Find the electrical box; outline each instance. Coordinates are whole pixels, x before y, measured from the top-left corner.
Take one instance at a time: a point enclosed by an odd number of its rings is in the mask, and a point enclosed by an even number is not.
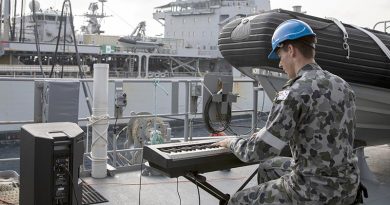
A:
[[[73,122],[78,123],[79,101],[79,88],[80,86],[79,81],[60,81],[46,80],[44,81],[36,81],[35,86],[34,109],[35,122]]]
[[[114,112],[116,117],[122,117],[123,115],[123,110],[127,105],[127,94],[124,92],[123,87],[123,81],[115,81],[115,108]]]
[[[190,95],[190,113],[192,114],[196,114],[197,112],[198,103],[198,99],[202,94],[202,85],[198,83],[191,83],[190,86],[191,86],[190,89],[191,90]]]
[[[25,205],[74,205],[81,204],[82,195],[81,194],[81,184],[79,184],[79,170],[82,163],[84,148],[84,133],[80,127],[75,123],[63,122],[58,122],[54,123],[41,123],[24,125],[21,129],[20,156],[20,195],[19,193],[20,204]]]
[[[237,95],[232,93],[233,83],[233,76],[229,75],[216,74],[212,73],[207,73],[204,78],[203,99],[203,115],[209,117],[210,121],[217,122],[221,120],[221,118],[231,112],[231,104],[237,101]]]

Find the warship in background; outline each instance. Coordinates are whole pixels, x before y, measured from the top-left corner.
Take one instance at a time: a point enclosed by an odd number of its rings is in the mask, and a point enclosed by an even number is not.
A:
[[[0,95],[9,96],[8,100],[0,104],[0,122],[7,122],[6,126],[0,127],[0,131],[9,129],[16,130],[20,129],[20,124],[9,126],[11,121],[33,121],[33,96],[24,94],[20,95],[14,93],[33,93],[34,79],[42,78],[42,69],[46,75],[61,78],[76,78],[83,74],[88,78],[92,75],[94,62],[107,63],[110,67],[110,78],[119,80],[128,79],[152,79],[156,78],[171,80],[198,79],[206,73],[214,72],[232,74],[232,67],[222,57],[217,47],[219,31],[227,23],[239,17],[252,15],[270,9],[270,2],[266,0],[248,0],[236,1],[218,0],[176,1],[154,8],[153,18],[164,26],[164,37],[147,37],[146,24],[141,22],[130,35],[125,37],[108,35],[101,28],[102,19],[108,17],[104,10],[107,0],[100,0],[89,5],[89,11],[83,15],[86,19],[87,24],[81,28],[82,34],[72,35],[74,28],[70,23],[70,7],[65,5],[62,18],[61,11],[50,8],[46,10],[35,0],[36,17],[34,22],[32,1],[29,4],[30,14],[18,16],[7,13],[11,7],[10,0],[3,0],[2,8],[4,22],[1,26],[2,38],[0,46],[3,50],[0,57],[0,76],[7,78],[0,81]],[[234,91],[241,96],[235,108],[243,110],[252,108],[252,80],[244,78],[248,83],[234,86]],[[153,83],[125,84],[124,91],[134,99],[143,99],[147,96],[153,96]],[[133,111],[154,113],[154,100],[143,102],[137,102],[125,111],[127,115]],[[157,109],[161,113],[170,112],[171,108],[170,102],[160,101]],[[87,108],[80,103],[80,109],[79,119],[89,116]],[[81,70],[78,66],[75,45],[76,42],[80,59]],[[266,98],[265,109],[269,109],[270,103]],[[233,75],[241,77],[240,73],[234,69]],[[36,48],[36,42],[39,42],[40,54]],[[80,96],[80,102],[85,102],[85,96]],[[110,89],[110,96],[114,96],[115,91]],[[38,36],[34,32],[35,21],[37,30]],[[182,96],[184,92],[180,87],[179,91]],[[178,106],[183,107],[184,102],[180,102]],[[12,91],[7,87],[15,87]],[[63,28],[59,32],[60,24]],[[152,86],[147,88],[144,84]],[[42,68],[39,66],[41,59]],[[16,32],[11,32],[8,28]]]
[[[1,65],[0,74],[4,76],[31,76],[31,70],[36,75],[40,70],[38,59],[41,58],[45,70],[55,63],[58,72],[64,66],[64,71],[69,74],[77,72],[76,54],[73,44],[77,38],[79,56],[86,72],[92,71],[92,65],[97,62],[108,63],[112,72],[112,77],[154,77],[160,74],[164,76],[198,76],[205,72],[231,72],[231,66],[224,61],[217,47],[218,33],[225,24],[239,17],[252,15],[270,9],[270,2],[266,0],[246,0],[234,1],[230,0],[188,1],[175,1],[155,8],[153,16],[164,28],[164,37],[146,37],[146,23],[141,21],[131,34],[125,37],[105,35],[101,28],[102,19],[108,17],[104,11],[104,4],[108,1],[102,0],[90,4],[89,11],[83,15],[87,20],[87,25],[81,27],[82,34],[72,35],[73,28],[70,24],[69,7],[65,6],[63,11],[65,15],[61,17],[61,11],[50,9],[42,10],[39,1],[35,1],[36,17],[34,22],[32,1],[29,4],[30,14],[18,16],[9,13],[11,7],[10,0],[3,0],[3,17],[1,46],[3,51],[0,60]],[[39,57],[34,44],[38,41],[40,43],[41,57]],[[39,39],[35,40],[34,25],[35,21]],[[58,54],[55,60],[56,45]],[[62,24],[62,31],[57,30]]]
[[[0,96],[6,96],[0,105],[0,132],[4,129],[19,130],[20,122],[31,123],[33,114],[34,90],[34,79],[41,80],[42,70],[48,75],[53,64],[57,41],[61,42],[59,49],[55,67],[56,76],[67,77],[75,77],[81,72],[77,65],[77,58],[75,49],[72,44],[77,38],[78,50],[83,67],[83,71],[88,78],[92,71],[92,65],[96,62],[109,63],[111,77],[117,77],[110,82],[109,96],[112,100],[116,94],[118,81],[122,81],[124,77],[145,78],[191,76],[198,76],[207,71],[211,72],[230,71],[231,66],[223,60],[217,48],[218,33],[223,26],[234,19],[270,9],[269,1],[243,0],[239,1],[209,0],[194,0],[182,1],[178,0],[156,8],[153,17],[165,26],[164,38],[145,40],[159,44],[153,47],[137,46],[140,40],[133,37],[142,37],[144,30],[140,29],[128,37],[124,37],[104,35],[100,29],[99,18],[105,16],[104,12],[98,13],[98,3],[90,6],[88,26],[84,27],[84,34],[74,37],[71,33],[72,27],[69,23],[69,17],[60,17],[60,12],[51,9],[43,11],[37,8],[37,29],[39,34],[44,34],[51,25],[54,30],[44,35],[39,35],[40,58],[36,50],[36,34],[33,29],[34,23],[31,14],[14,21],[15,26],[0,26],[3,38],[10,34],[7,38],[1,40],[0,71],[5,78],[0,78]],[[139,173],[131,171],[124,173],[119,173],[117,177],[100,180],[89,178],[84,178],[87,182],[92,184],[105,196],[109,199],[111,204],[130,203],[139,196],[138,187],[132,185],[138,183]],[[151,184],[150,189],[142,189],[146,196],[156,197],[143,197],[143,202],[151,204],[171,204],[179,190],[172,180],[161,178],[146,178],[146,182]],[[134,110],[139,112],[146,111],[153,112],[155,105],[152,100],[144,100],[152,95],[154,82],[146,79],[142,84],[123,85],[122,90],[134,99],[140,99],[137,105],[135,100],[129,101],[128,107],[123,110],[126,115]],[[206,175],[228,193],[234,193],[235,185],[239,186],[237,180],[241,181],[257,166],[240,168],[231,172],[215,172]],[[370,199],[368,204],[384,204],[388,199],[388,186],[374,184],[369,187]],[[128,132],[144,138],[151,124],[151,118],[129,121]],[[252,106],[252,95],[254,81],[248,80],[250,87],[240,87],[242,101],[238,103],[241,110]],[[193,194],[187,181],[176,181],[186,188],[181,188],[184,203],[194,203],[194,199],[188,197]],[[168,99],[158,95],[160,101],[157,109],[163,112],[170,111],[171,105]],[[89,116],[83,98],[79,99],[79,120]],[[259,82],[281,82],[286,79],[278,73],[276,79],[266,73],[267,81],[258,78]],[[216,200],[203,193],[198,197],[206,200],[205,204],[217,204]],[[60,22],[65,23],[64,31],[65,35],[56,36],[55,28],[59,26]],[[3,15],[5,25],[11,25],[10,14]],[[3,0],[2,8],[11,8],[7,0]],[[180,114],[184,109],[180,101],[177,105]],[[135,40],[122,45],[124,38]],[[177,88],[178,96],[183,96],[182,89]],[[27,28],[24,32],[16,33],[23,27]],[[109,107],[114,108],[114,102],[109,101]],[[388,148],[382,147],[380,151],[388,152]],[[6,29],[14,27],[14,34]],[[8,127],[13,122],[18,121],[14,127]],[[118,183],[115,187],[106,181]],[[118,158],[118,164],[121,160],[127,163],[126,159]],[[163,189],[167,191],[162,194],[157,194]],[[106,1],[101,0],[101,9]],[[383,171],[386,179],[389,172]],[[273,90],[264,85],[266,91]],[[40,68],[39,58],[44,65]],[[122,168],[114,161],[115,167]],[[110,110],[109,116],[115,116]],[[173,184],[175,189],[166,184]],[[18,22],[23,22],[19,28]],[[124,185],[124,179],[129,180]],[[123,191],[125,186],[129,191]],[[383,170],[389,170],[385,166]],[[109,154],[110,159],[114,158]],[[383,167],[383,163],[378,163]]]

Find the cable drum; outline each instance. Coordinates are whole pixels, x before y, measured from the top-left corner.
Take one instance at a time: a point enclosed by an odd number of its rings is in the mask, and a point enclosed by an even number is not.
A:
[[[203,119],[205,123],[206,127],[210,133],[217,134],[223,132],[228,129],[229,129],[231,121],[231,113],[232,109],[230,104],[228,104],[227,109],[227,113],[225,114],[221,114],[220,109],[221,111],[221,103],[218,103],[212,102],[212,96],[210,96],[205,106],[204,111]],[[213,121],[211,120],[210,115],[210,109],[213,109],[217,111],[217,117],[216,115],[217,120]],[[214,106],[214,108],[210,107]]]
[[[273,33],[279,24],[289,19],[295,18],[303,21],[309,24],[317,35],[316,56],[316,61],[322,68],[331,72],[341,77],[350,82],[380,87],[386,88],[390,88],[390,60],[385,53],[384,46],[390,49],[390,34],[368,29],[364,29],[377,37],[385,45],[381,45],[366,33],[348,24],[337,25],[333,20],[315,17],[304,14],[279,9],[263,13],[247,18],[243,18],[235,20],[225,25],[220,34],[218,42],[219,49],[223,57],[232,65],[248,76],[255,79],[250,69],[254,67],[270,67],[279,72],[284,72],[278,66],[278,61],[272,61],[267,58],[272,49],[271,46],[271,40]],[[243,28],[250,28],[250,35],[244,34]]]
[[[167,130],[170,126],[168,122],[164,122],[162,118],[146,117],[139,117],[137,118],[131,118],[128,124],[127,134],[128,138],[125,143],[125,148],[142,148],[146,145],[151,144],[151,137],[154,130],[154,122],[156,119],[156,131],[158,131],[163,139],[164,143],[169,142],[170,139],[168,135]],[[138,150],[129,154],[132,156],[125,156],[130,159],[131,164],[140,164],[142,160],[142,151]],[[151,113],[145,112],[141,112],[134,115],[151,115]]]

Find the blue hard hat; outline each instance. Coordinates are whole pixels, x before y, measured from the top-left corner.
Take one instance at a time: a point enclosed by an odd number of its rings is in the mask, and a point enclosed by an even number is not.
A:
[[[293,40],[307,36],[316,36],[316,35],[308,24],[300,20],[294,19],[290,19],[280,24],[276,29],[273,34],[272,39],[272,50],[270,54],[268,55],[268,59],[274,60],[278,60],[280,58],[279,57],[276,52],[283,42],[287,40]]]

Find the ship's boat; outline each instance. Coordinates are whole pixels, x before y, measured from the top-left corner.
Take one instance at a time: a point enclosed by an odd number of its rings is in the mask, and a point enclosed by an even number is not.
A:
[[[390,50],[390,35],[382,32],[366,29],[342,23],[336,19],[330,20],[284,10],[274,10],[260,14],[235,20],[224,26],[219,37],[219,48],[224,58],[241,72],[259,82],[271,100],[274,98],[276,92],[280,90],[288,78],[278,66],[278,61],[271,61],[267,59],[271,49],[271,37],[278,25],[286,20],[294,18],[302,20],[309,24],[317,35],[318,41],[316,49],[316,61],[322,68],[342,77],[350,83],[356,94],[357,115],[356,130],[356,139],[364,145],[390,144]]]
[[[224,58],[231,64],[249,76],[252,75],[243,67],[253,67],[266,66],[278,68],[278,61],[271,61],[266,58],[271,50],[271,38],[274,31],[278,25],[286,20],[294,18],[299,19],[309,24],[317,35],[316,60],[322,68],[342,77],[349,82],[351,82],[385,88],[390,88],[390,60],[375,40],[366,33],[352,25],[342,23],[336,20],[325,19],[294,12],[282,10],[273,10],[261,14],[235,20],[224,26],[219,37],[219,48]],[[390,48],[390,35],[382,32],[366,29],[382,41],[384,45]],[[344,28],[346,32],[342,32]]]
[[[148,41],[142,41],[133,39],[135,38],[127,37],[122,37],[118,39],[118,42],[123,43],[121,44],[125,47],[129,47],[146,48],[156,48],[164,46],[164,44],[159,42],[156,42],[156,39],[152,40],[148,39]]]

